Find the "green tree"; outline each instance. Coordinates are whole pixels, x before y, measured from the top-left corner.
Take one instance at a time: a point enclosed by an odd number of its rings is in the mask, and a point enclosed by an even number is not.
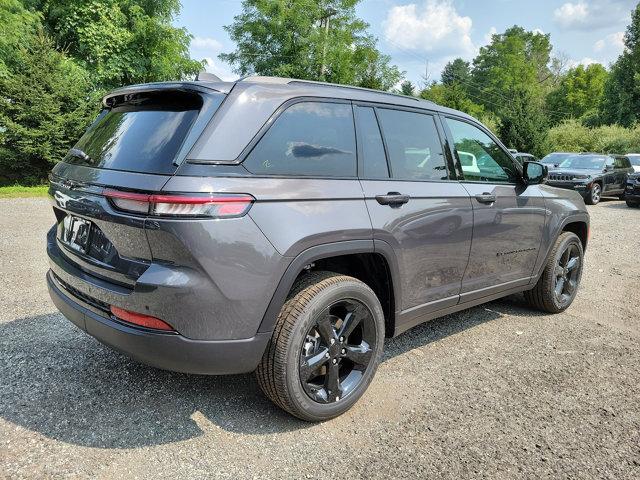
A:
[[[71,144],[81,136],[82,132],[96,111],[97,101],[90,102],[87,93],[91,90],[88,72],[55,48],[51,40],[41,30],[28,37],[23,37],[23,45],[13,52],[8,74],[0,77],[0,124],[3,130],[0,139],[0,177],[6,182],[36,183],[44,179],[53,165],[63,157]]]
[[[528,152],[538,156],[542,155],[548,130],[547,118],[544,114],[539,99],[535,98],[530,89],[519,87],[507,93],[512,100],[509,109],[504,111],[501,116],[498,132],[500,137],[504,144],[519,151]]]
[[[232,24],[225,27],[231,38],[237,45],[233,52],[220,54],[220,58],[233,66],[235,72],[241,75],[256,74],[314,80],[325,80],[329,82],[389,90],[401,80],[403,75],[396,67],[390,64],[390,58],[380,53],[376,47],[377,40],[367,32],[369,25],[355,15],[355,5],[361,0],[243,0],[242,13],[236,16]]]
[[[473,61],[472,75],[473,87],[473,96],[488,110],[500,115],[511,109],[511,103],[510,92],[519,92],[524,89],[529,90],[528,96],[542,97],[552,81],[552,74],[549,67],[551,60],[551,50],[550,35],[527,31],[521,27],[515,26],[508,29],[502,34],[493,35],[491,44],[481,48],[479,54]]]
[[[471,80],[471,72],[470,63],[460,58],[456,58],[455,60],[446,64],[441,75],[441,82],[446,85],[462,84],[467,86]]]
[[[462,84],[458,83],[447,84],[434,82],[426,88],[421,91],[420,96],[421,98],[432,101],[440,105],[462,111],[475,117],[480,117],[484,115],[485,111],[483,106],[471,100],[468,96],[465,88]]]
[[[180,79],[198,72],[202,67],[202,63],[191,59],[188,51],[191,37],[185,29],[173,27],[172,22],[180,7],[179,0],[26,0],[32,7],[42,12],[45,27],[57,44],[64,47],[66,52],[90,72],[97,86],[107,89],[127,84]]]
[[[626,31],[624,38],[625,50],[618,58],[612,67],[611,72],[605,85],[603,99],[600,110],[602,119],[605,123],[617,123],[624,126],[629,126],[640,121],[640,2],[631,13],[632,20]]]
[[[581,65],[570,70],[561,78],[559,86],[550,92],[547,98],[547,106],[550,111],[549,115],[554,124],[558,123],[567,118],[580,118],[588,114],[593,114],[602,99],[608,74],[605,68],[599,64],[592,64],[586,67]]]
[[[401,83],[400,93],[407,96],[413,96],[415,93],[415,88],[412,82],[407,80],[406,80]]]

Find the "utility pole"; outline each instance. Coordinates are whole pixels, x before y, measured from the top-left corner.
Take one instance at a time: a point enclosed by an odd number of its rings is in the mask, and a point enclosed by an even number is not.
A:
[[[330,18],[338,13],[336,9],[332,8],[329,8],[321,19],[321,27],[324,21],[325,32],[323,46],[322,58],[322,62],[320,74],[320,79],[324,81],[326,73],[326,55],[328,39],[329,31]]]

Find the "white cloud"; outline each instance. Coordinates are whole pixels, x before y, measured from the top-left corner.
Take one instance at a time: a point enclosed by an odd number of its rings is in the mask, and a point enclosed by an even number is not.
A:
[[[545,33],[542,29],[538,28],[535,28],[531,31],[533,31],[533,33],[541,35],[545,35]]]
[[[554,11],[554,20],[562,27],[569,28],[586,25],[589,18],[589,7],[585,2],[575,3],[567,2]]]
[[[467,57],[473,55],[476,50],[471,38],[472,22],[471,18],[459,15],[451,0],[427,0],[420,6],[413,4],[395,6],[390,9],[383,24],[385,39],[396,47],[417,52],[428,53],[436,57],[456,55]]]
[[[585,66],[585,67],[595,63],[601,63],[596,60],[592,58],[588,57],[584,57],[583,59],[579,60],[571,60],[567,63],[569,68],[574,68],[580,65]]]
[[[602,28],[613,28],[628,23],[629,19],[629,13],[635,3],[635,0],[580,0],[576,2],[566,2],[555,10],[553,14],[553,19],[556,24],[561,27],[568,30],[583,30],[587,31]]]
[[[598,52],[602,52],[606,50],[615,50],[621,53],[625,47],[624,40],[624,32],[615,32],[595,42],[594,47],[594,51]]]
[[[223,47],[221,43],[217,40],[213,38],[209,37],[199,37],[197,36],[192,39],[191,43],[191,47],[195,49],[204,49],[216,51],[221,51]]]

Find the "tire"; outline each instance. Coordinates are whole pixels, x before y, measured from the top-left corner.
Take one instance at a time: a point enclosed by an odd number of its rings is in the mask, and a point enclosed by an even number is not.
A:
[[[593,183],[591,188],[587,194],[585,198],[585,203],[589,205],[594,205],[598,204],[601,198],[602,194],[602,187],[597,183]]]
[[[381,359],[384,340],[384,315],[380,302],[374,292],[365,284],[355,278],[330,272],[311,272],[299,280],[292,289],[278,316],[271,340],[255,373],[260,387],[267,397],[282,409],[303,420],[313,422],[323,421],[339,416],[353,406],[366,390],[373,378]],[[346,333],[341,329],[350,324],[352,331]],[[357,364],[352,359],[362,361],[363,365]],[[331,385],[338,385],[338,389],[331,390]]]
[[[631,201],[630,200],[626,200],[626,205],[631,208],[636,208],[640,207],[640,203]]]
[[[541,276],[533,289],[525,292],[525,298],[529,305],[537,309],[550,313],[559,313],[567,309],[575,298],[580,283],[584,261],[584,254],[582,244],[578,236],[571,232],[563,232],[556,241],[549,256],[547,264]],[[573,269],[566,264],[574,258],[579,258]],[[565,278],[558,295],[557,289],[560,278]],[[569,256],[565,257],[567,251]]]

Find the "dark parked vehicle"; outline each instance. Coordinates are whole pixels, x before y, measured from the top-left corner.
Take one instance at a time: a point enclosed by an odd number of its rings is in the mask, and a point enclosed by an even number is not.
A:
[[[525,161],[534,162],[539,162],[539,160],[533,155],[528,153],[518,152],[513,154],[514,158],[522,165]]]
[[[625,194],[625,198],[627,206],[634,208],[640,208],[640,173],[635,173],[630,175],[627,179]]]
[[[575,155],[578,153],[564,152],[554,152],[547,155],[539,161],[550,168],[554,168],[559,166],[562,162],[571,156]]]
[[[630,161],[633,168],[636,173],[640,173],[640,154],[627,154],[626,156]]]
[[[138,360],[163,369],[202,374],[231,374],[255,371],[262,390],[281,408],[305,420],[317,421],[335,417],[350,408],[368,387],[380,362],[384,338],[395,336],[422,322],[524,290],[530,305],[547,312],[561,312],[571,305],[579,286],[589,234],[589,215],[578,193],[545,186],[546,167],[538,163],[517,164],[496,137],[470,116],[426,101],[368,90],[295,80],[257,77],[234,82],[188,82],[139,85],[116,90],[104,98],[104,110],[62,162],[52,171],[50,193],[57,222],[47,235],[50,270],[46,276],[51,296],[59,310],[86,333]]]
[[[584,198],[587,204],[594,205],[598,203],[602,196],[617,196],[624,199],[626,182],[629,174],[634,172],[628,158],[624,156],[590,154],[578,154],[568,157],[556,168],[550,172],[547,184],[554,186],[578,191]]]

